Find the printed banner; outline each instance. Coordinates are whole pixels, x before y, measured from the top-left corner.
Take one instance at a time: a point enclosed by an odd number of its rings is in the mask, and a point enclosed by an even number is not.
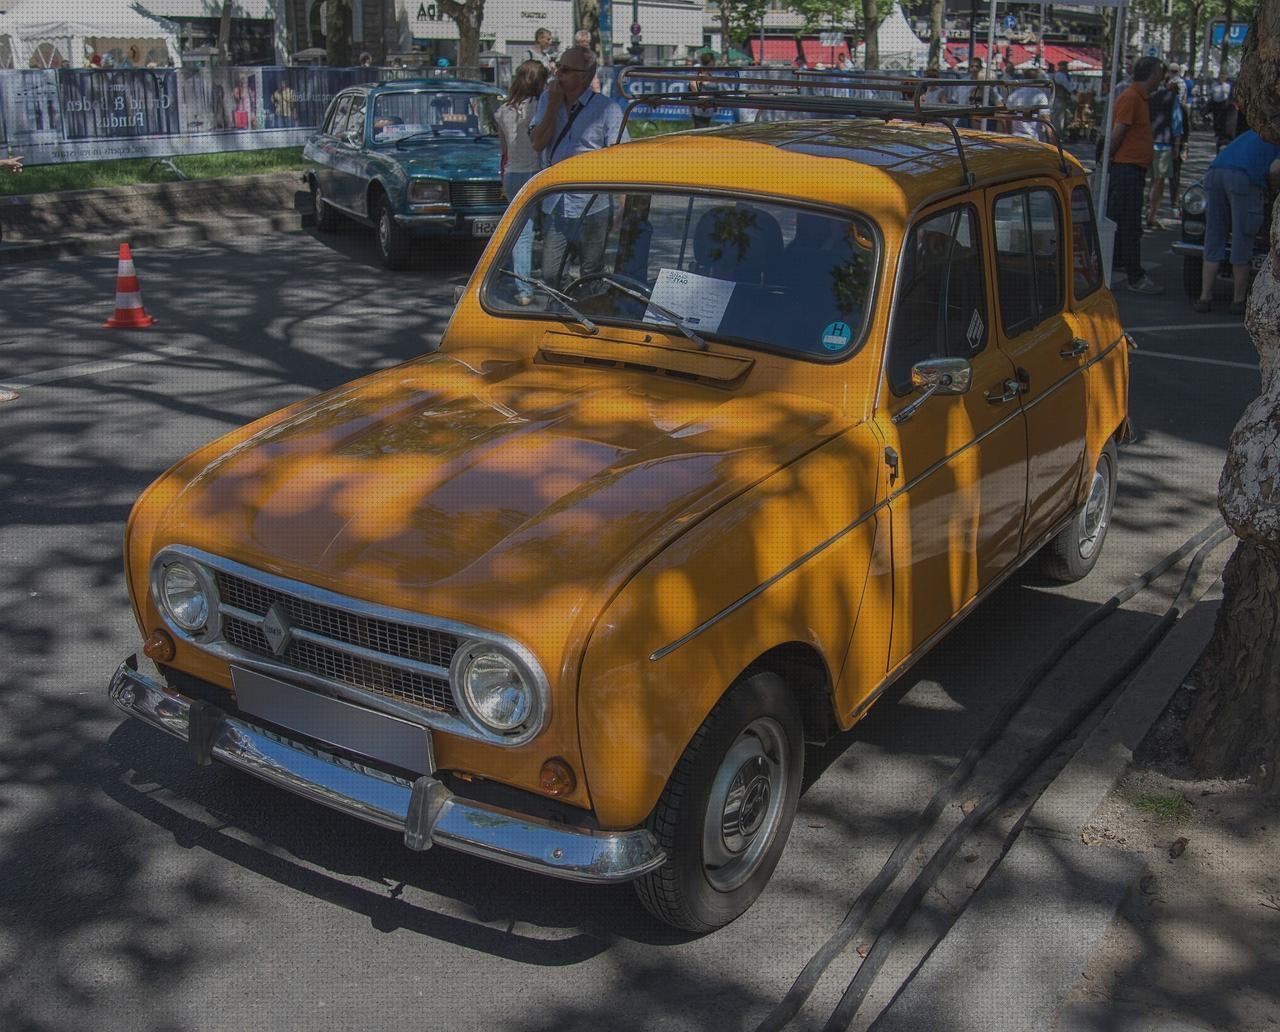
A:
[[[179,132],[178,97],[175,72],[171,69],[124,71],[58,69],[58,89],[65,140],[111,139],[157,135],[172,135]]]

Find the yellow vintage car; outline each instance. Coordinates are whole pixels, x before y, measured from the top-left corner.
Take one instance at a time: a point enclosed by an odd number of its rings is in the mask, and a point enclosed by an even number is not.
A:
[[[218,760],[402,835],[410,849],[444,846],[545,875],[595,882],[633,881],[645,905],[665,923],[701,932],[729,923],[761,894],[783,850],[799,800],[804,749],[858,722],[882,691],[1028,558],[1063,580],[1085,576],[1099,557],[1117,487],[1116,443],[1127,427],[1128,342],[1106,283],[1087,180],[1077,162],[1038,142],[898,120],[854,118],[745,124],[624,144],[566,160],[537,175],[514,200],[458,303],[437,351],[286,408],[206,445],[162,475],[137,501],[126,530],[127,581],[154,674],[130,657],[111,680],[110,697],[124,711],[186,741],[196,763]]]

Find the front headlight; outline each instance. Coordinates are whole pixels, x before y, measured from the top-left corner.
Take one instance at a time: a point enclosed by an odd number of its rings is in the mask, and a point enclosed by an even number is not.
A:
[[[181,628],[189,632],[198,631],[207,624],[209,613],[209,604],[203,581],[194,568],[184,562],[174,561],[164,567],[160,580],[160,601],[168,616]]]
[[[449,199],[448,183],[439,180],[420,178],[411,179],[409,187],[409,198],[411,203],[420,204],[447,203]]]
[[[472,642],[463,646],[454,657],[451,670],[456,702],[463,714],[471,723],[484,732],[506,736],[537,724],[540,716],[542,701],[537,682],[527,664],[507,650],[486,642]]]
[[[1187,189],[1182,196],[1182,210],[1187,214],[1199,216],[1205,212],[1207,205],[1207,193],[1197,185]]]

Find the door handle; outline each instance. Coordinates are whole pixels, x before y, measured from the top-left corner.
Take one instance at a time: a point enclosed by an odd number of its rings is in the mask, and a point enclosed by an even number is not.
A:
[[[1002,393],[996,393],[997,388],[987,391],[984,396],[989,404],[995,405],[1002,404],[1016,399],[1021,391],[1021,386],[1016,379],[1007,378],[997,387]]]
[[[1089,342],[1081,338],[1073,338],[1070,342],[1068,346],[1060,350],[1059,354],[1064,359],[1072,359],[1080,357],[1088,352],[1089,348]]]

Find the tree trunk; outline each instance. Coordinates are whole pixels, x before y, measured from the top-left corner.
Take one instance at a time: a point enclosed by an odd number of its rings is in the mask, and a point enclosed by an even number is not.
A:
[[[474,74],[471,70],[478,68],[480,48],[480,29],[482,24],[484,11],[484,0],[466,0],[462,2],[455,0],[439,0],[441,10],[456,23],[459,31],[458,56],[457,65],[469,73]]]
[[[1280,792],[1280,200],[1273,211],[1270,257],[1253,283],[1245,322],[1260,356],[1261,395],[1248,406],[1232,434],[1219,487],[1219,509],[1239,541],[1224,573],[1224,599],[1213,637],[1199,665],[1202,689],[1187,720],[1187,743],[1196,769],[1206,776],[1250,778],[1270,791]],[[1243,52],[1237,93],[1252,127],[1269,142],[1280,143],[1280,0],[1262,0],[1256,11]]]
[[[1228,69],[1231,24],[1233,15],[1233,4],[1232,0],[1225,0],[1225,17],[1224,34],[1221,48],[1220,59],[1220,71],[1224,71]]]
[[[930,11],[930,42],[927,63],[928,68],[942,68],[942,41],[945,0],[932,0]]]
[[[224,0],[221,12],[218,40],[218,64],[225,65],[230,64],[229,42],[233,3],[232,0]]]
[[[352,9],[350,0],[327,0],[327,14],[325,30],[326,40],[326,58],[328,65],[336,67],[347,67],[353,64],[352,55]]]
[[[721,33],[721,54],[723,63],[728,63],[731,43],[730,36],[730,17],[727,3],[720,3],[719,8],[719,17]],[[763,64],[763,51],[760,56],[760,63]]]
[[[877,0],[861,0],[862,8],[865,46],[864,55],[864,68],[870,70],[879,69],[879,59],[877,35],[878,27],[882,20]]]

